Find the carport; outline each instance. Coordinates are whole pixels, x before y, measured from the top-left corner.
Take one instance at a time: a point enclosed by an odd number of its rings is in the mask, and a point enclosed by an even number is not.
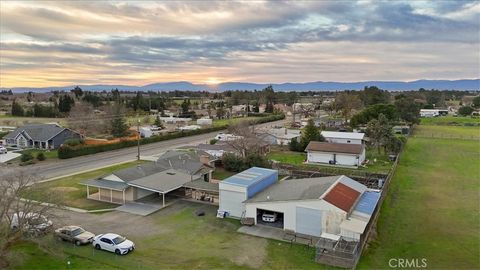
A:
[[[165,207],[165,195],[171,192],[183,187],[184,184],[193,180],[191,175],[184,173],[178,171],[173,169],[170,169],[135,180],[128,182],[128,185],[136,188],[158,193],[162,196],[162,207]]]

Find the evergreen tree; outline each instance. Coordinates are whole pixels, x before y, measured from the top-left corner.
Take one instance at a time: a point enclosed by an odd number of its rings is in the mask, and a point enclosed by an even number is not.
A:
[[[20,104],[16,102],[15,98],[12,103],[11,114],[14,116],[24,116],[24,110]]]
[[[302,136],[300,142],[300,144],[303,149],[302,152],[306,147],[310,141],[323,141],[325,140],[321,134],[320,134],[319,130],[315,125],[313,119],[309,119],[307,124],[303,130],[302,132]]]
[[[70,112],[71,109],[74,104],[74,99],[66,94],[61,96],[60,96],[59,100],[58,107],[59,112],[66,113]]]
[[[115,137],[120,138],[118,137],[123,137],[127,135],[128,126],[121,112],[121,107],[117,104],[114,109],[114,117],[111,121],[111,134]]]
[[[164,128],[162,121],[161,121],[159,116],[157,115],[155,119],[154,125],[161,128]]]

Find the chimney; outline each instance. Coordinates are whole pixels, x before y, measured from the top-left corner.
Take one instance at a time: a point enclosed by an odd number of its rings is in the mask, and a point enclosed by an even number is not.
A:
[[[200,155],[200,162],[205,165],[210,166],[210,159],[208,155]]]

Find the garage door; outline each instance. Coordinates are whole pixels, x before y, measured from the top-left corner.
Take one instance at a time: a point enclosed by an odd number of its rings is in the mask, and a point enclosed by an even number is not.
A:
[[[241,217],[242,213],[244,210],[244,205],[242,202],[246,200],[246,194],[244,193],[232,191],[220,190],[220,200],[219,209],[230,213],[230,216],[237,217]]]
[[[322,215],[320,210],[296,206],[296,232],[298,233],[315,236],[320,236],[322,229]]]

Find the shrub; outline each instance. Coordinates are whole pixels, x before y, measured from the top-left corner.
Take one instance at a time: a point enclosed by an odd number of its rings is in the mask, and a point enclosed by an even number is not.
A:
[[[64,144],[67,145],[71,146],[75,146],[80,145],[84,143],[83,140],[79,139],[67,139],[69,140],[65,140]]]
[[[212,139],[209,141],[210,145],[213,145],[217,143],[219,141],[216,139]]]
[[[230,153],[227,153],[223,155],[222,160],[223,167],[228,171],[234,172],[238,172],[242,171],[247,168],[246,164],[242,158],[234,154]]]
[[[32,154],[27,152],[28,153],[22,153],[21,158],[20,158],[22,162],[26,162],[32,160],[33,160],[33,156]]]
[[[37,160],[42,161],[46,160],[46,157],[44,153],[43,152],[39,152],[36,157]]]

